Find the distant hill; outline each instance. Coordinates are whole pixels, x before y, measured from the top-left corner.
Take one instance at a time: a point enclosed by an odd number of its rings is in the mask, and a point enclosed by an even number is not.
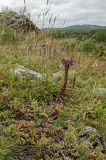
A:
[[[106,26],[102,26],[94,25],[74,25],[72,26],[64,27],[64,29],[106,29]]]
[[[106,29],[106,26],[93,25],[89,25],[85,24],[86,25],[74,25],[62,28],[45,28],[41,29],[44,31],[53,30],[51,31],[58,30],[79,30],[77,29],[85,30],[89,30],[87,29],[91,30],[94,29],[92,30],[99,29]]]

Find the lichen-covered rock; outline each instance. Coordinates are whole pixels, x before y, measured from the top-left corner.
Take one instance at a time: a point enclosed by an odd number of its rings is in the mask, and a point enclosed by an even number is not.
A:
[[[42,74],[33,70],[31,70],[27,68],[23,67],[25,66],[20,66],[20,64],[14,71],[14,75],[20,77],[24,75],[29,75],[31,78],[36,79],[42,79],[43,75],[42,77]]]
[[[33,31],[39,32],[39,30],[37,26],[30,20],[31,19],[27,17],[27,16],[19,14],[13,11],[3,11],[5,12],[1,12],[0,15],[0,24],[2,24],[2,26],[7,26],[14,29],[18,31],[22,31],[26,32]]]
[[[101,148],[101,152],[105,157],[106,149],[106,142],[105,137],[104,137],[98,133],[97,129],[91,126],[85,126],[85,127],[82,134],[79,136],[79,138],[86,142],[86,148],[89,149],[94,150],[98,147]]]
[[[90,126],[85,126],[85,133],[88,134],[99,135],[96,128],[94,128]]]

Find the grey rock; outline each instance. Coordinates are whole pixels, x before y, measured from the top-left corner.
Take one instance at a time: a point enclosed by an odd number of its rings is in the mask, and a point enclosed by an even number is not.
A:
[[[101,136],[98,132],[97,129],[90,126],[86,126],[85,129],[85,134],[87,134],[87,135],[90,139],[90,141],[89,142],[93,149],[94,148],[98,146],[101,146],[102,145],[101,140]],[[90,136],[91,135],[94,137],[90,138]]]
[[[79,138],[84,139],[88,142],[89,146],[88,144],[88,147],[94,149],[98,146],[102,147],[102,152],[104,152],[103,155],[106,151],[106,145],[105,147],[106,142],[105,144],[105,138],[101,135],[99,134],[96,128],[89,126],[85,126],[83,131],[81,135],[80,134]]]
[[[100,87],[96,88],[95,87],[95,91],[94,89],[93,94],[95,97],[106,98],[106,88]]]
[[[27,68],[26,68],[23,66],[18,66],[14,71],[14,75],[19,77],[25,75],[29,75],[31,78],[36,79],[42,79],[43,77],[44,76],[40,73],[33,70],[31,70]]]
[[[85,126],[83,130],[81,135],[78,137],[83,138],[87,138],[91,135],[93,135],[93,137],[100,137],[99,133],[98,133],[97,129],[94,128],[90,126]]]
[[[84,130],[85,130],[85,133],[96,135],[99,135],[97,131],[98,130],[90,126],[86,126]]]

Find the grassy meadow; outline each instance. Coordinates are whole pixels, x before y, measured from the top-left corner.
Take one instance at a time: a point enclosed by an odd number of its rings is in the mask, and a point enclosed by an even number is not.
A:
[[[88,30],[78,29],[72,30],[68,29],[60,30],[61,29],[41,31],[38,35],[34,32],[30,32],[26,34],[22,33],[17,33],[9,28],[5,28],[3,34],[0,35],[0,160],[105,160],[105,154],[101,153],[103,149],[101,145],[94,148],[88,148],[89,138],[85,139],[79,138],[83,131],[85,126],[91,126],[97,129],[99,134],[106,138],[106,100],[105,102],[106,94],[106,79],[105,75],[106,67],[106,29],[94,29]],[[74,61],[73,66],[69,69],[68,83],[66,91],[64,95],[60,101],[54,101],[64,81],[64,67],[61,62],[62,58],[68,58],[72,57]],[[35,80],[26,75],[19,77],[14,76],[14,70],[19,64],[25,67],[39,72],[45,75],[43,80]],[[54,73],[60,74],[62,75],[52,82],[50,79]]]

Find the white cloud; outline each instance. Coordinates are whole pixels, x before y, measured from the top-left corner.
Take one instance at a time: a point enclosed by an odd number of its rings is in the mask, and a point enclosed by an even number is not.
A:
[[[37,23],[37,25],[41,26],[42,22],[42,18],[41,17],[39,21],[38,19],[38,15],[41,13],[42,13],[48,8],[50,9],[49,16],[50,18],[50,14],[53,14],[53,16],[57,15],[58,17],[58,19],[55,25],[55,26],[59,26],[62,27],[64,21],[66,21],[66,25],[83,24],[91,24],[102,25],[106,25],[106,0],[67,0],[49,0],[49,5],[47,6],[46,4],[47,0],[26,0],[26,3],[27,9],[31,14],[32,19]],[[22,9],[24,6],[24,0],[0,0],[0,8],[3,6],[7,6],[12,9],[15,10],[18,8]],[[46,24],[47,26],[47,23]]]

